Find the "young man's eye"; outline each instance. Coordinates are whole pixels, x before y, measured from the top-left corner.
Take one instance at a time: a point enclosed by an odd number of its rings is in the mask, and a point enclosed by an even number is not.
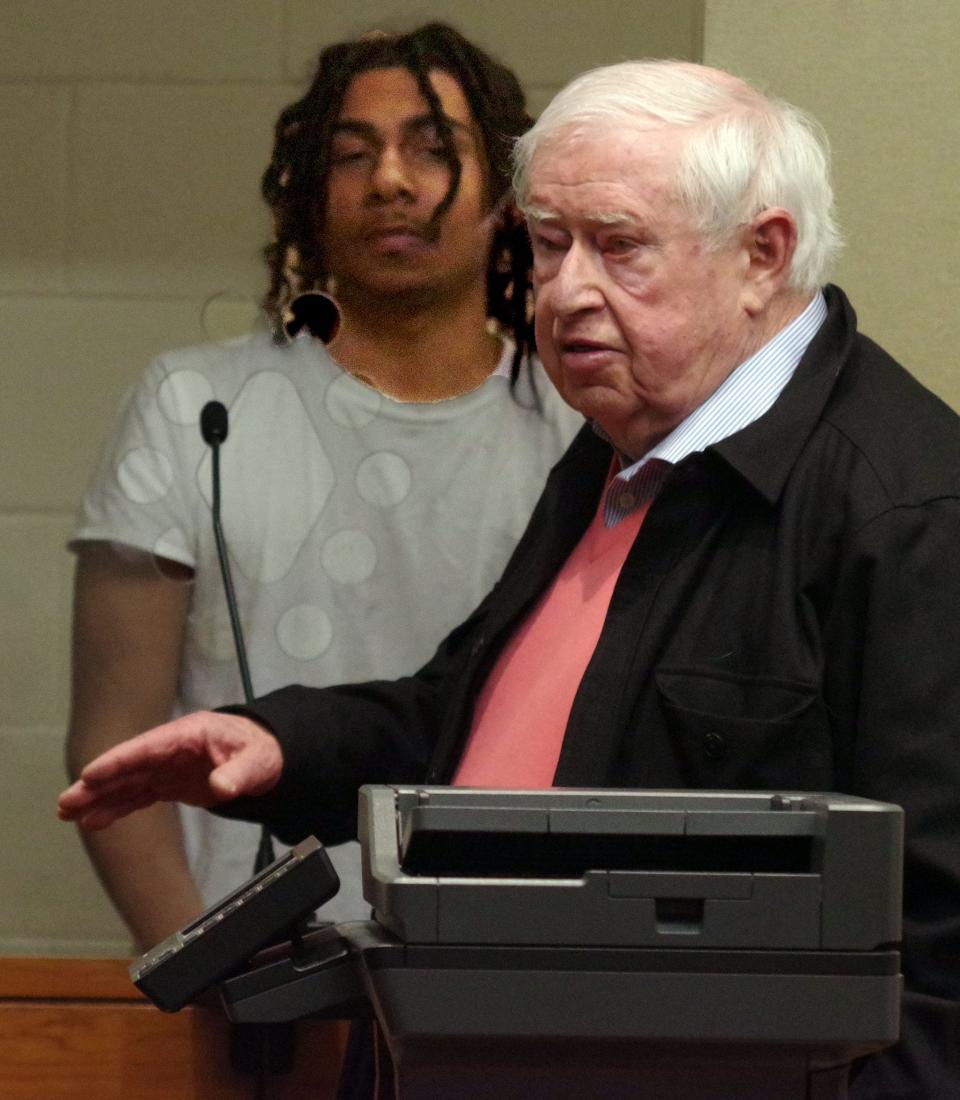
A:
[[[419,158],[446,162],[448,158],[446,150],[443,145],[439,140],[428,139],[419,141],[413,145],[411,150],[414,156]]]
[[[331,151],[330,160],[331,165],[344,165],[361,163],[370,157],[369,150],[362,148],[345,148],[337,149],[335,148]]]

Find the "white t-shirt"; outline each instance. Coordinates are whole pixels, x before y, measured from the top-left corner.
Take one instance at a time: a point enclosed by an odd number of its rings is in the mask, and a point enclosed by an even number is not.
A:
[[[550,469],[583,421],[564,405],[538,365],[533,366],[539,412],[523,375],[514,394],[506,375],[509,346],[497,372],[470,394],[429,405],[393,402],[345,373],[318,342],[306,336],[278,348],[264,332],[222,344],[204,345],[166,353],[153,362],[130,397],[85,498],[73,541],[108,540],[156,553],[195,569],[178,688],[178,713],[241,702],[243,695],[211,525],[211,457],[199,431],[199,414],[207,400],[218,399],[229,409],[229,435],[221,448],[222,518],[243,625],[254,692],[259,695],[292,682],[318,686],[410,674],[430,657],[439,641],[472,610],[495,582],[523,529]],[[259,827],[183,807],[189,862],[207,904],[212,904],[251,875]],[[336,921],[364,918],[369,910],[362,897],[357,844],[330,849],[343,885],[322,915]]]

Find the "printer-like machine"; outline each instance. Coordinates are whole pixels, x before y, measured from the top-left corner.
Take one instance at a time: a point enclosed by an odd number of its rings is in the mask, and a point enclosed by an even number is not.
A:
[[[277,1022],[312,1015],[349,1015],[371,1007],[388,1042],[402,1100],[434,1098],[700,1100],[837,1100],[845,1096],[853,1061],[896,1041],[899,1027],[902,812],[894,806],[836,794],[601,790],[501,791],[443,787],[378,786],[361,789],[359,813],[365,893],[375,919],[312,931],[290,945],[231,960],[218,954],[216,978],[228,1016],[239,1022]],[[248,888],[133,964],[133,979],[163,1008],[177,1007],[194,989],[176,974],[185,953],[192,982],[224,933],[294,874],[315,881],[296,865],[289,873],[274,868],[271,888]],[[318,898],[302,890],[284,909],[311,910]]]

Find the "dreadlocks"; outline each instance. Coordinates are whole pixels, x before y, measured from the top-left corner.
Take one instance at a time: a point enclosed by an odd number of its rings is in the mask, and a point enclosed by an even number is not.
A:
[[[326,203],[332,137],[349,83],[359,73],[380,68],[406,68],[415,79],[435,125],[451,176],[447,191],[432,213],[432,222],[437,226],[456,197],[462,172],[450,127],[429,77],[430,69],[443,70],[459,82],[482,137],[487,164],[489,201],[493,208],[510,193],[512,168],[510,159],[513,141],[531,126],[522,89],[514,74],[447,25],[433,22],[406,34],[370,36],[329,46],[321,52],[313,81],[304,96],[284,109],[277,121],[272,159],[262,178],[262,194],[274,213],[274,239],[265,249],[271,281],[263,302],[277,338],[283,329],[283,314],[292,298],[306,290],[323,288],[328,275],[321,232]],[[516,347],[512,374],[516,379],[522,359],[533,350],[533,331],[529,305],[531,254],[525,227],[509,206],[495,231],[487,274],[487,311],[514,340]]]

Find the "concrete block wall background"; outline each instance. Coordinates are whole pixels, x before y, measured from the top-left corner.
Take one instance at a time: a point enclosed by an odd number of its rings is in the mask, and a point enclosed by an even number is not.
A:
[[[101,893],[75,832],[54,819],[54,799],[64,780],[62,745],[67,716],[71,559],[64,546],[88,474],[125,390],[155,354],[166,348],[235,334],[255,322],[263,281],[260,250],[268,235],[268,218],[258,196],[259,176],[268,158],[275,115],[303,88],[319,45],[374,27],[400,30],[433,18],[449,20],[522,74],[535,112],[573,74],[589,66],[641,55],[698,57],[704,8],[700,0],[594,0],[575,4],[514,0],[403,2],[376,0],[167,0],[162,5],[141,0],[0,0],[0,440],[0,828],[0,954],[124,955],[130,949],[122,926]]]
[[[848,242],[835,279],[849,292],[862,328],[953,407],[960,410],[960,205],[956,195],[960,164],[960,5],[926,0],[711,0],[706,4],[703,61],[732,70],[814,113],[831,137],[839,218]]]

